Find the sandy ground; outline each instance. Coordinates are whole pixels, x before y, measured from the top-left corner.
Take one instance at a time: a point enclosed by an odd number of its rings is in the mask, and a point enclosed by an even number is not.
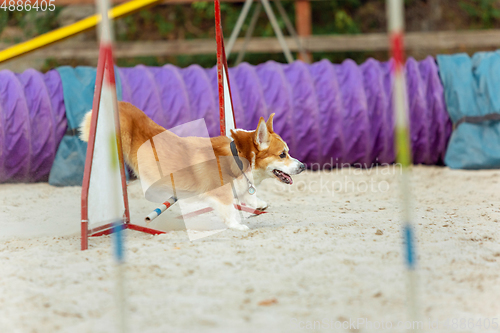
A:
[[[409,332],[397,325],[406,325],[405,286],[406,277],[403,258],[397,179],[398,170],[390,167],[366,170],[344,169],[340,172],[309,172],[295,177],[295,184],[289,188],[272,180],[263,184],[258,193],[270,206],[267,214],[244,220],[251,230],[246,233],[228,230],[191,243],[185,230],[177,230],[158,237],[126,231],[126,270],[130,332],[298,332],[307,331],[342,332]],[[115,270],[109,237],[92,238],[89,251],[79,252],[80,187],[57,188],[44,184],[0,185],[0,333],[28,332],[115,332]],[[456,171],[435,167],[415,167],[413,172],[414,218],[418,240],[419,297],[423,323],[428,327],[429,319],[440,328],[423,330],[430,332],[498,332],[493,323],[500,320],[500,171]],[[132,220],[139,223],[156,205],[143,199],[138,182],[129,185]],[[171,211],[152,223],[155,227],[179,229],[172,218],[179,212]],[[462,318],[469,322],[469,327],[457,324],[453,328],[454,319]],[[370,329],[361,321],[365,318],[375,326]],[[484,330],[487,319],[490,330]]]

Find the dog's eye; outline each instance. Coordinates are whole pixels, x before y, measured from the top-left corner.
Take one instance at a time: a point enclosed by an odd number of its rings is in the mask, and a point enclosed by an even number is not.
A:
[[[281,158],[285,158],[286,156],[286,152],[284,151],[278,156]]]

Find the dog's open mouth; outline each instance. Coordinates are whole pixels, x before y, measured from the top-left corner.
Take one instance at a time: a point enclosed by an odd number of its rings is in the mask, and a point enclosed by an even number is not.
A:
[[[292,177],[288,174],[276,169],[274,169],[273,172],[278,179],[282,182],[290,185],[293,183]]]

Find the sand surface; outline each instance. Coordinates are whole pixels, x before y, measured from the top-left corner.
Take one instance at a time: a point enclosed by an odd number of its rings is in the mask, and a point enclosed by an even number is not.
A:
[[[352,169],[330,172],[309,172],[295,177],[295,184],[290,187],[269,180],[259,190],[259,196],[270,204],[267,214],[244,220],[251,230],[246,232],[227,230],[190,243],[180,221],[173,218],[179,214],[178,208],[161,216],[152,227],[178,229],[165,235],[153,236],[126,231],[126,279],[130,332],[405,332],[414,331],[398,328],[398,322],[406,321],[405,290],[406,275],[403,257],[398,195],[398,168],[389,167],[366,170]],[[89,251],[79,252],[80,187],[57,188],[44,184],[0,184],[0,333],[63,332],[115,333],[115,269],[109,237],[91,238]],[[430,332],[453,332],[453,318],[473,320],[474,326],[458,328],[460,332],[497,332],[492,323],[500,320],[500,171],[457,171],[436,167],[414,167],[412,177],[418,261],[419,297],[423,323],[439,320],[439,328],[424,330]],[[138,223],[156,206],[143,198],[139,182],[129,185],[132,220]],[[365,324],[352,328],[359,317],[387,327],[367,329]],[[490,323],[490,330],[478,329],[487,318]],[[341,323],[345,328],[334,328]]]

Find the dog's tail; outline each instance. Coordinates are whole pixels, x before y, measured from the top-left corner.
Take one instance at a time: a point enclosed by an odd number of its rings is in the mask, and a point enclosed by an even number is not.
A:
[[[91,120],[92,116],[92,110],[90,110],[90,111],[86,113],[81,124],[80,125],[79,130],[80,134],[79,135],[81,140],[85,142],[88,142],[90,133]]]

